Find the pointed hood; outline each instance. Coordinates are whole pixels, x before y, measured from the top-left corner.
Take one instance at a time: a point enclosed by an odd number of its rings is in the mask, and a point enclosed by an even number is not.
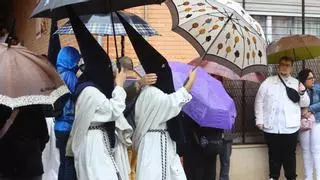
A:
[[[70,21],[72,25],[84,62],[85,66],[84,72],[79,80],[80,81],[90,81],[94,83],[99,89],[107,98],[111,98],[111,95],[114,88],[114,80],[111,62],[110,58],[104,50],[95,39],[82,22],[70,6],[66,7],[68,12]]]
[[[54,34],[54,32],[56,32],[58,28],[57,21],[54,17],[51,21],[51,26],[50,37],[48,49],[48,59],[54,66],[56,65],[57,57],[57,56],[61,48],[61,46],[59,36],[58,34]]]
[[[160,89],[164,92],[166,93],[170,93],[175,92],[174,87],[172,74],[171,69],[169,65],[167,60],[153,47],[126,21],[118,12],[117,14],[120,20],[124,26],[128,36],[134,48],[140,62],[143,68],[147,74],[150,73],[156,73],[158,78],[156,83],[155,86]]]
[[[146,73],[156,73],[158,78],[157,77],[157,82],[154,86],[158,88],[164,92],[169,94],[175,92],[173,81],[172,72],[167,60],[154,48],[125,20],[122,16],[117,13],[118,16],[123,25],[132,44],[138,57],[141,64]],[[171,137],[177,144],[177,150],[178,154],[182,155],[184,151],[184,144],[186,143],[186,139],[183,126],[183,111],[177,117],[173,118],[167,122],[168,131]]]

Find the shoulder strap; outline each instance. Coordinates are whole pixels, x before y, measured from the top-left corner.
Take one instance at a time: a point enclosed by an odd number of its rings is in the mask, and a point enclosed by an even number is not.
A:
[[[281,81],[286,88],[287,86],[279,74],[278,75],[278,76]]]
[[[19,111],[20,110],[17,109],[13,110],[13,111],[10,116],[8,120],[7,118],[7,120],[3,127],[0,131],[0,141],[4,136],[15,120],[19,112]]]

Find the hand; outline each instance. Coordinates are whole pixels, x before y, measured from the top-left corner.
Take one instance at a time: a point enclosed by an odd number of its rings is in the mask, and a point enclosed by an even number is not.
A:
[[[127,78],[127,73],[126,75],[125,69],[121,68],[121,71],[120,72],[116,71],[115,74],[116,72],[115,82],[117,86],[123,87],[124,83]]]
[[[301,83],[299,83],[299,92],[302,92],[306,90],[305,86]]]
[[[258,124],[256,125],[259,130],[263,130],[264,126],[263,124]]]
[[[313,115],[313,113],[309,111],[308,111],[306,115],[306,117],[311,118],[309,117]]]
[[[140,81],[139,79],[139,84],[142,86],[151,85],[155,84],[157,81],[157,75],[153,73],[149,73],[151,74],[147,74],[144,76],[143,77]]]

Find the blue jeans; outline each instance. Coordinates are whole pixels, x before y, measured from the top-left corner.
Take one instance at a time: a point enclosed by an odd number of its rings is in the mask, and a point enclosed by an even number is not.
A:
[[[59,150],[60,156],[60,164],[58,176],[58,180],[75,180],[77,179],[74,164],[74,158],[65,156],[66,152],[66,147],[70,132],[55,131],[56,139],[56,145]]]

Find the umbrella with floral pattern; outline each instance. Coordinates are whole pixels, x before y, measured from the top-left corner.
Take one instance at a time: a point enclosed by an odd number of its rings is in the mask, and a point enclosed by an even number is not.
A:
[[[214,61],[231,69],[241,76],[253,72],[267,71],[266,44],[264,34],[260,24],[247,13],[244,10],[239,4],[231,0],[170,0],[166,2],[171,12],[173,24],[173,30],[182,36],[192,44],[203,59]]]

